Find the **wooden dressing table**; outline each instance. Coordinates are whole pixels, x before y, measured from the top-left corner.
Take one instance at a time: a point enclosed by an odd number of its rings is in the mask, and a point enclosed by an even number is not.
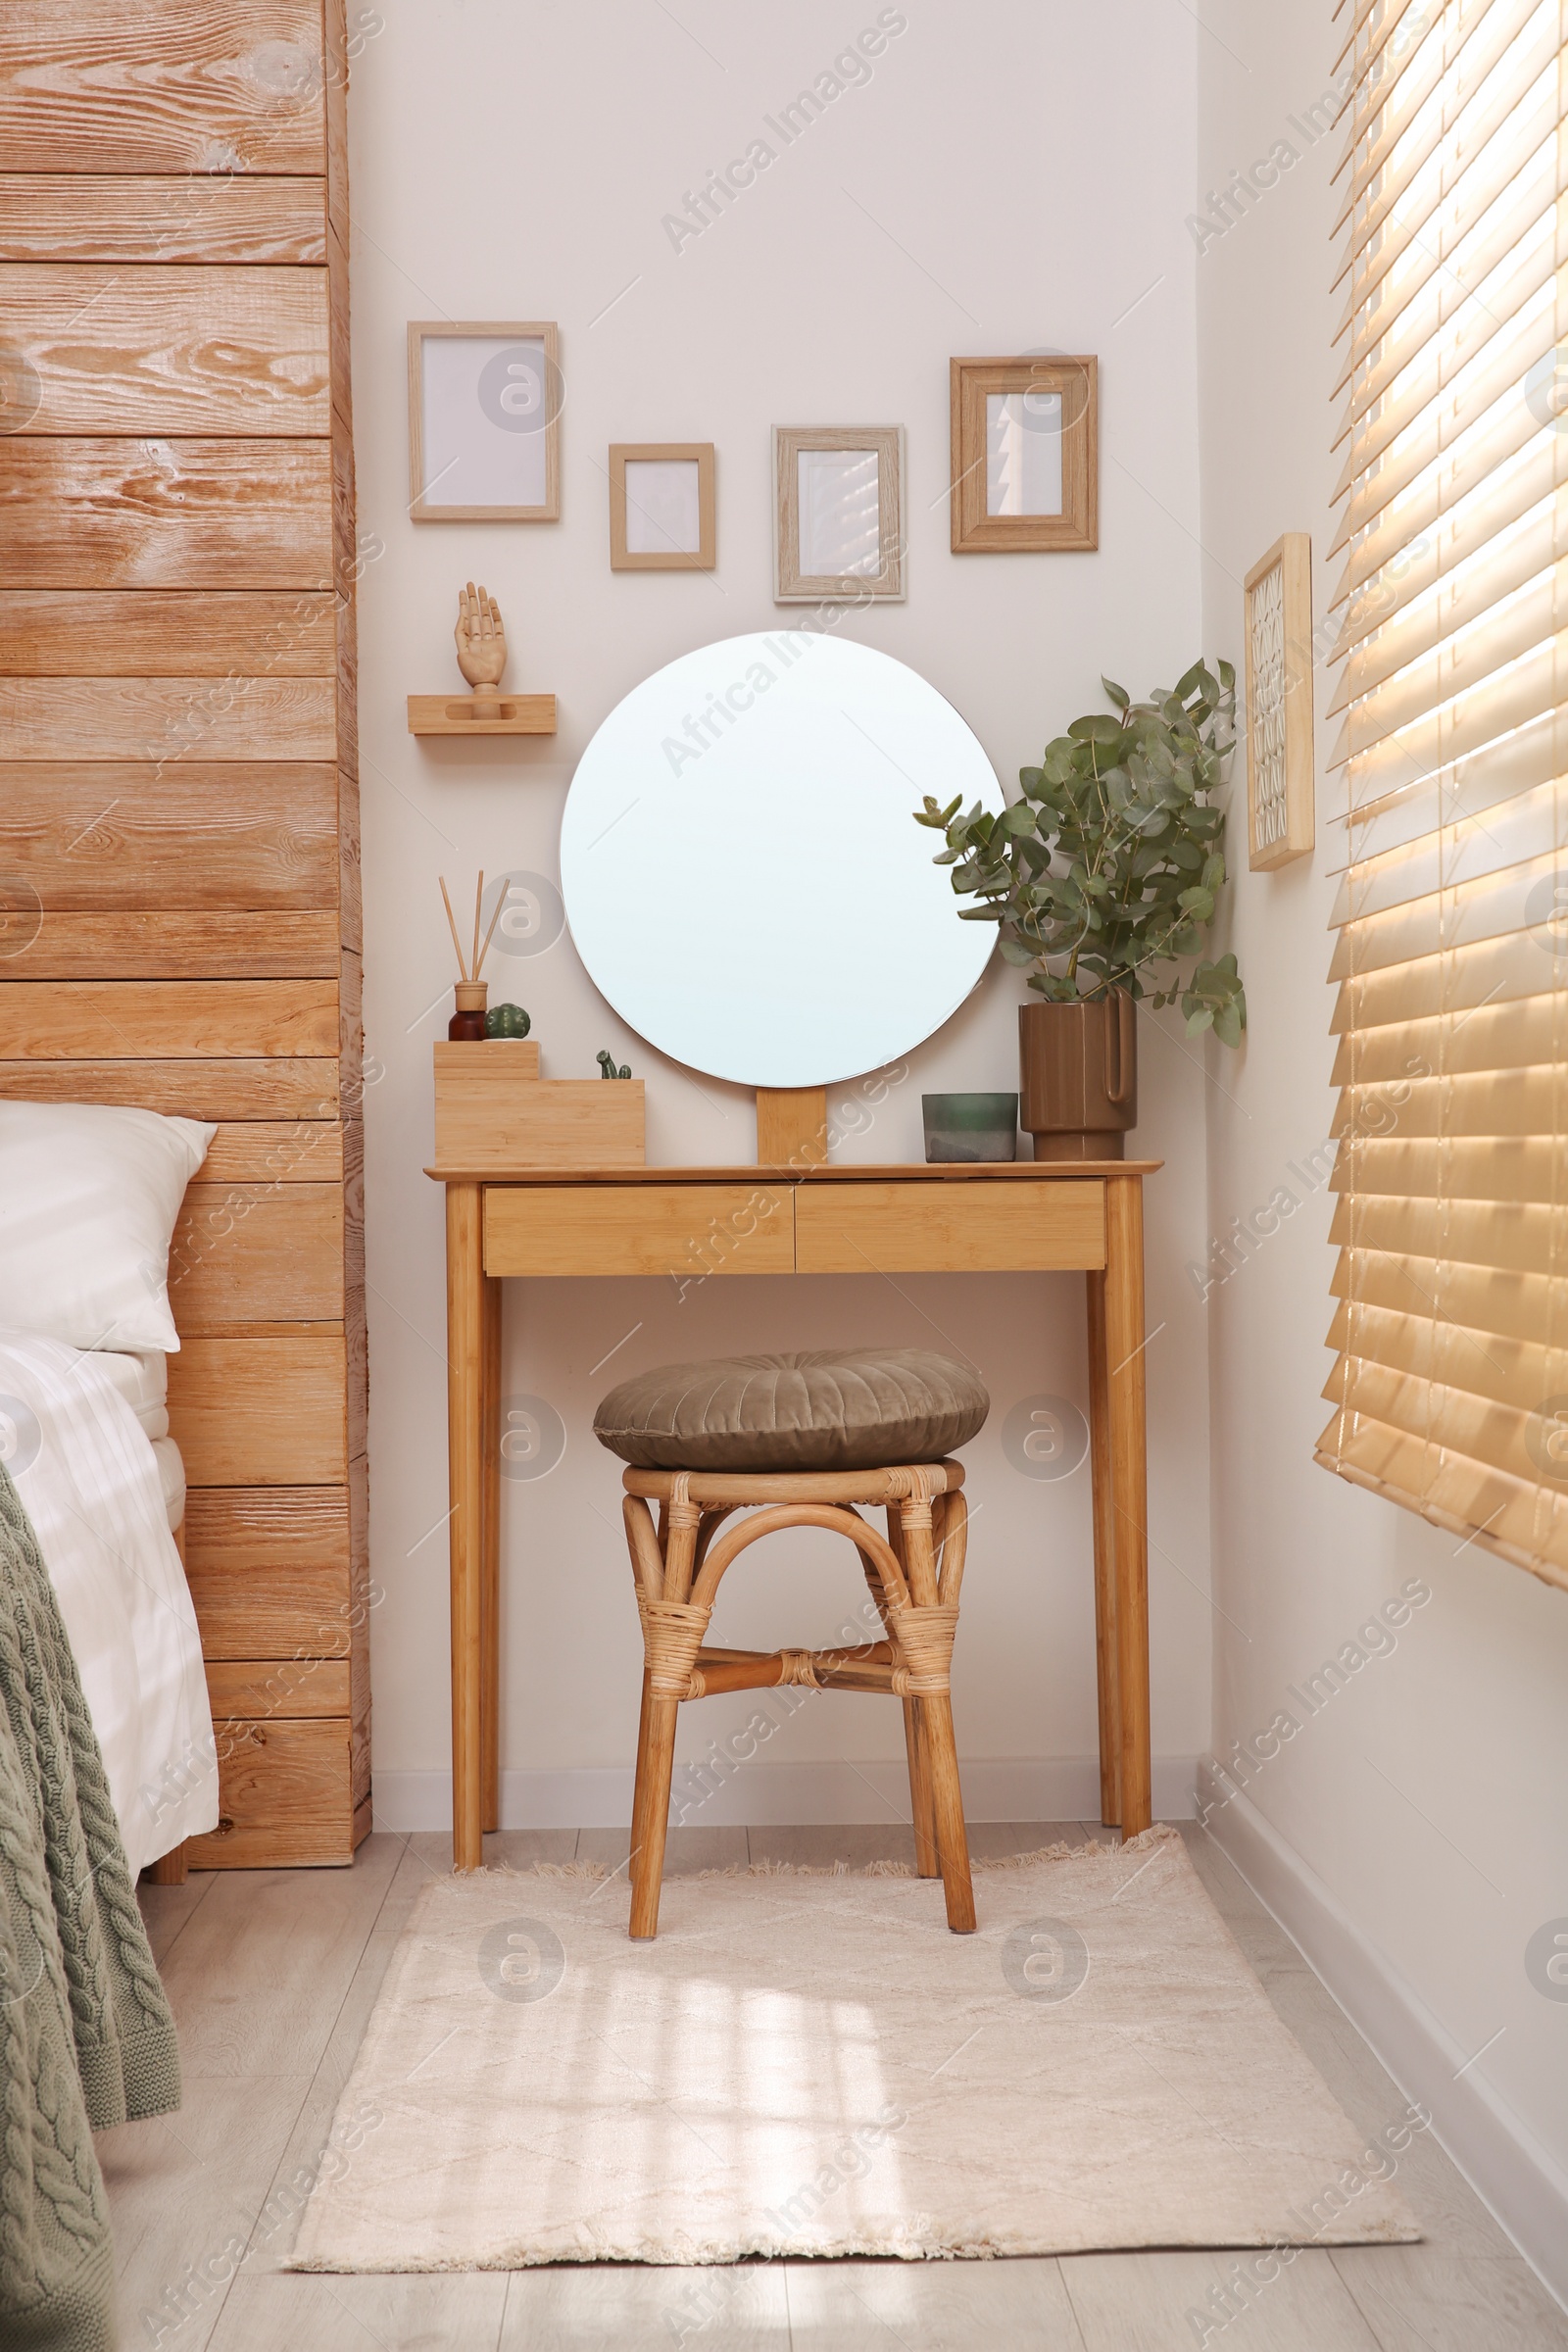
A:
[[[692,1281],[733,1274],[1082,1271],[1086,1273],[1102,1817],[1131,1837],[1151,1824],[1142,1187],[1161,1162],[1125,1160],[874,1166],[427,1169],[446,1189],[455,1868],[478,1868],[484,1832],[499,1827],[499,1422],[501,1282],[508,1277],[651,1275]]]

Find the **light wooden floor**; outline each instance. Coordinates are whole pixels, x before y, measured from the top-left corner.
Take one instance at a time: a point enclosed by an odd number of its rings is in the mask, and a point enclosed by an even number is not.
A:
[[[689,2271],[612,2266],[430,2277],[301,2277],[284,2274],[302,2185],[308,2184],[395,1939],[420,1883],[450,1865],[449,1839],[373,1835],[352,1871],[197,1874],[183,1888],[142,1888],[142,1901],[180,2029],[187,2095],[179,2115],[104,2133],[99,2142],[118,2236],[123,2346],[206,2352],[1186,2352],[1200,2341],[1188,2313],[1226,2283],[1228,2256],[1208,2253],[1132,2253],[982,2263],[782,2263]],[[1419,2246],[1304,2252],[1207,2344],[1246,2352],[1568,2352],[1568,2322],[1435,2143],[1416,2138],[1398,2180],[1430,2234]],[[1197,1867],[1275,2003],[1351,2117],[1370,2133],[1399,2113],[1403,2098],[1291,1944],[1200,1831],[1185,1831]],[[674,1830],[669,1868],[696,1869],[767,1856],[813,1862],[911,1856],[907,1832],[859,1829]],[[507,1833],[485,1841],[490,1860],[625,1859],[624,1833]],[[990,1825],[971,1831],[977,1854],[1003,1853],[1106,1832],[1074,1824]]]

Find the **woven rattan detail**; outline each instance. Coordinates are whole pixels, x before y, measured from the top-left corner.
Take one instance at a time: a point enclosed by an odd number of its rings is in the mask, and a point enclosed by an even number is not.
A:
[[[938,1604],[925,1607],[889,1605],[886,1614],[896,1653],[891,1689],[900,1695],[943,1695],[950,1691],[951,1665],[958,1619],[958,1607]]]
[[[681,1699],[703,1695],[706,1688],[695,1667],[711,1616],[711,1605],[638,1598],[651,1690],[657,1695]]]

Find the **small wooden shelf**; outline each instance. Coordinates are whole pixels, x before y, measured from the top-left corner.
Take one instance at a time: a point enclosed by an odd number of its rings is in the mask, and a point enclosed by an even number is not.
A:
[[[469,698],[460,692],[449,695],[412,695],[408,697],[408,731],[416,736],[554,735],[557,729],[557,707],[555,694],[501,696],[501,715],[494,718],[474,718],[469,711]]]

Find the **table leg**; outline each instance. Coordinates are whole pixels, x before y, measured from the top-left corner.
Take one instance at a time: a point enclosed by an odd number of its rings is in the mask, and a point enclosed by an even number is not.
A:
[[[451,1625],[454,1868],[463,1872],[482,1864],[483,1793],[482,1748],[483,1480],[483,1374],[484,1354],[481,1242],[481,1187],[473,1182],[447,1185],[447,1248]]]
[[[1151,1825],[1152,1811],[1147,1575],[1147,1482],[1142,1178],[1110,1177],[1105,1184],[1107,1260],[1104,1278],[1104,1325],[1110,1486],[1114,1524],[1116,1677],[1120,1716],[1120,1810],[1123,1838],[1132,1838]]]
[[[482,1827],[487,1833],[500,1829],[500,1784],[499,1740],[501,1648],[500,1634],[500,1489],[501,1281],[483,1276],[481,1301],[482,1347],[481,1451],[482,1470],[481,1706],[482,1745]]]
[[[1108,1385],[1109,1361],[1106,1355],[1104,1271],[1093,1269],[1086,1274],[1090,1405],[1090,1450],[1093,1513],[1098,1706],[1102,1822],[1112,1826],[1121,1822],[1120,1757],[1121,1738],[1115,1601],[1115,1516],[1112,1493]]]

